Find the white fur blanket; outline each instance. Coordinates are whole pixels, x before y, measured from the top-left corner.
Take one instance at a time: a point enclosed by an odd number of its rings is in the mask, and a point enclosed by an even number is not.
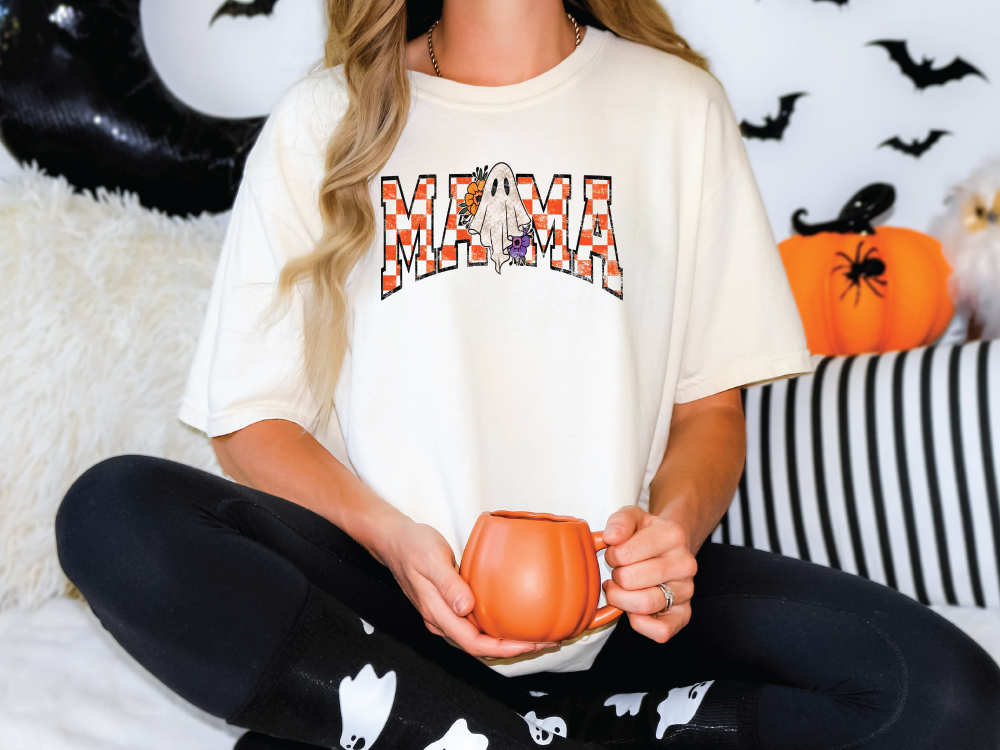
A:
[[[33,607],[68,588],[54,552],[53,519],[61,498],[78,475],[99,460],[122,453],[141,453],[169,458],[211,471],[219,471],[207,438],[181,424],[176,417],[188,367],[201,327],[228,215],[175,219],[142,208],[134,196],[100,192],[96,195],[75,193],[64,180],[47,177],[36,169],[26,168],[0,184],[0,432],[0,608]]]

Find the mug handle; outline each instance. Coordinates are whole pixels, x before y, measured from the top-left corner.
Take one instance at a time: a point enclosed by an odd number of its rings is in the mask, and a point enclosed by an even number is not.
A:
[[[587,626],[586,630],[590,630],[608,624],[623,614],[623,611],[610,605],[606,605],[597,611],[591,623]],[[603,542],[603,531],[598,532],[592,532],[592,536],[595,552],[599,552],[609,546]]]

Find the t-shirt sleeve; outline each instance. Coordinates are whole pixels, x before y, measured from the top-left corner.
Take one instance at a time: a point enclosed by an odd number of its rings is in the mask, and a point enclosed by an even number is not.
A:
[[[740,386],[811,372],[810,357],[797,310],[735,118],[724,96],[710,103],[706,129],[703,187],[688,318],[675,403],[685,403]]]
[[[289,259],[312,251],[323,230],[318,208],[318,191],[323,175],[326,140],[333,126],[326,120],[338,106],[315,80],[307,79],[292,89],[271,115],[249,157],[226,235],[202,333],[191,368],[180,414],[181,420],[212,437],[227,434],[264,419],[287,419],[310,429],[318,411],[305,386],[302,356],[302,303],[296,294],[287,313],[272,319],[268,316],[280,270]]]

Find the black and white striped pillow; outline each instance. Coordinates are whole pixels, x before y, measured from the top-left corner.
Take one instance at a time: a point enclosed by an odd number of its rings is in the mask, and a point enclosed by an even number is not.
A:
[[[748,461],[732,506],[713,536],[714,541],[757,547],[841,569],[889,585],[925,603],[1000,607],[1000,503],[996,470],[1000,464],[1000,343],[978,342],[954,347],[934,347],[887,354],[824,358],[813,375],[748,389],[744,393],[748,435]]]

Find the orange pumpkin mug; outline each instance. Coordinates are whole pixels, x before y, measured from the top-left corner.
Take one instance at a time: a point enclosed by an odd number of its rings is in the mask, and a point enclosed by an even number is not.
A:
[[[492,637],[531,642],[557,642],[577,637],[583,632],[611,622],[623,613],[612,605],[597,609],[601,590],[600,572],[596,554],[607,546],[602,539],[603,532],[592,532],[585,521],[576,517],[527,512],[498,511],[480,514],[462,556],[460,575],[469,583],[476,600],[470,619],[481,631]]]

